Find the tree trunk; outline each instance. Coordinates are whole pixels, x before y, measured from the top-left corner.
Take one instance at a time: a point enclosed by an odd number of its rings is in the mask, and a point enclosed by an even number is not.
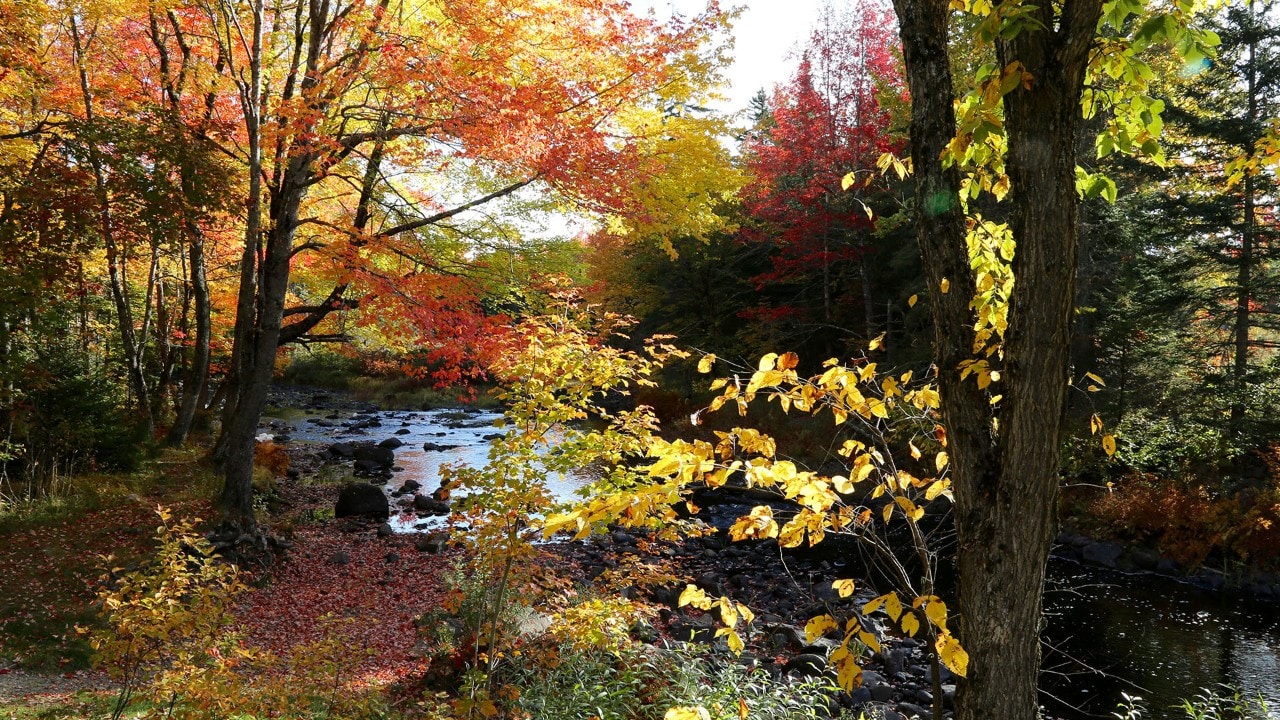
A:
[[[1245,175],[1243,185],[1243,211],[1239,265],[1237,273],[1237,293],[1235,314],[1233,378],[1235,382],[1235,395],[1231,409],[1231,418],[1233,429],[1239,430],[1246,413],[1246,402],[1250,345],[1251,313],[1250,303],[1254,293],[1252,278],[1256,224],[1256,177],[1250,172]],[[1258,120],[1259,110],[1257,79],[1256,41],[1249,41],[1246,71],[1247,121],[1254,123]],[[1248,7],[1251,22],[1256,22],[1254,1],[1250,0]],[[1251,155],[1253,150],[1251,145],[1247,151]]]
[[[947,0],[895,0],[912,98],[912,154],[916,178],[918,238],[929,285],[942,406],[956,496],[959,639],[970,655],[967,678],[958,688],[956,720],[1034,720],[1037,715],[1041,605],[1045,565],[1056,522],[1061,415],[1064,405],[1077,247],[1074,135],[1085,63],[1100,11],[1100,0],[1066,0],[1057,19],[1048,3],[1034,13],[1048,30],[1026,29],[998,45],[1001,66],[1019,60],[1036,79],[1030,88],[1016,88],[1004,98],[1009,149],[1006,164],[1012,187],[1011,227],[1018,244],[1013,266],[1016,283],[1006,337],[998,424],[988,396],[971,380],[961,381],[958,363],[972,357],[974,283],[967,256],[964,218],[958,202],[959,174],[940,159],[955,132]]]
[[[189,245],[190,280],[195,320],[195,338],[190,365],[182,384],[182,394],[176,417],[167,439],[171,446],[180,446],[184,444],[191,429],[208,375],[210,360],[211,308],[204,256],[204,239],[202,230],[194,220],[187,218],[184,223]],[[187,184],[187,174],[184,169],[183,185]]]
[[[242,254],[230,373],[226,381],[230,388],[223,416],[222,432],[215,453],[224,472],[224,485],[220,503],[223,523],[245,533],[256,534],[257,526],[252,507],[252,468],[254,449],[254,436],[270,379],[271,365],[266,366],[266,379],[259,378],[263,369],[255,365],[263,339],[260,333],[269,330],[269,317],[264,306],[258,317],[258,250],[261,240],[262,173],[263,169],[262,154],[261,117],[263,44],[265,18],[262,0],[252,2],[252,37],[249,61],[249,79],[239,88],[247,133],[249,189],[244,250]],[[238,8],[224,2],[221,6],[227,14],[238,13]],[[271,350],[273,362],[275,347],[272,343]],[[276,316],[277,333],[280,319]],[[280,232],[276,227],[273,238]]]
[[[124,254],[117,241],[106,174],[106,169],[95,139],[91,139],[88,148],[90,164],[93,171],[100,233],[105,249],[111,294],[115,307],[127,374],[136,405],[149,431],[154,427],[147,381],[143,367],[143,358],[146,346],[146,326],[140,336],[135,329]],[[70,16],[68,20],[76,60],[85,120],[89,127],[95,127],[95,114],[85,55],[88,40],[81,34],[78,17]],[[149,303],[154,267],[154,261],[149,271],[148,299]]]

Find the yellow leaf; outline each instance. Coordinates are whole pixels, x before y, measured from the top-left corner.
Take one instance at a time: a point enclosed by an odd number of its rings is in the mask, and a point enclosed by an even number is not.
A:
[[[736,631],[729,630],[726,634],[726,640],[730,651],[737,655],[741,654],[745,647],[744,641]]]
[[[916,447],[912,441],[908,442],[909,447],[909,451],[912,458],[916,460],[920,458],[922,454],[920,450]]]
[[[837,664],[837,680],[841,688],[847,692],[860,685],[862,681],[862,669],[851,656],[849,657],[842,657]]]
[[[889,596],[890,595],[886,594],[875,598],[865,603],[862,609],[862,615],[868,615],[874,612],[884,604]]]
[[[1091,372],[1085,373],[1085,378],[1091,380],[1099,386],[1105,387],[1105,382],[1097,375]]]
[[[884,419],[888,419],[888,411],[886,403],[873,398],[868,400],[868,408],[873,416]]]
[[[858,639],[869,649],[873,652],[880,652],[881,647],[876,636],[872,633],[866,630],[860,630],[858,633]]]
[[[883,520],[886,524],[890,521],[894,504],[890,503],[886,503],[882,513],[883,517]]]
[[[778,542],[781,547],[788,548],[798,547],[802,543],[805,536],[805,527],[802,522],[798,522],[793,518],[784,525],[781,529],[778,536]]]
[[[965,677],[967,673],[967,667],[969,659],[967,653],[956,639],[948,633],[941,633],[938,638],[935,645],[939,658],[945,666],[958,676]]]
[[[946,294],[949,292],[950,282],[948,278],[942,278],[940,285],[941,293]]]
[[[828,614],[811,618],[806,625],[805,632],[806,642],[812,643],[818,638],[822,637],[828,632],[838,627],[834,619],[831,615]]]
[[[713,365],[716,360],[716,356],[713,354],[708,354],[701,359],[698,364],[697,369],[699,373],[707,373],[711,371]]]
[[[750,610],[747,606],[738,603],[737,609],[742,618],[743,622],[749,625],[754,621],[755,617],[754,612]]]
[[[735,628],[739,618],[738,613],[733,603],[723,598],[720,603],[720,613],[722,621],[729,629]]]
[[[664,715],[664,720],[711,720],[711,716],[707,710],[699,706],[694,707],[682,706],[670,708]]]
[[[935,466],[938,472],[942,472],[949,462],[949,456],[947,452],[941,450],[935,457]]]
[[[900,624],[904,632],[909,636],[914,637],[920,626],[919,620],[913,612],[907,612],[902,615]]]
[[[908,307],[913,307],[918,301],[918,295],[914,294],[908,298]]]
[[[1116,445],[1116,441],[1114,435],[1108,434],[1103,436],[1101,440],[1102,446],[1108,457],[1114,456],[1117,448]]]
[[[947,480],[937,480],[930,484],[926,490],[925,499],[931,501],[944,494],[949,488],[950,482]]]
[[[853,483],[846,477],[837,475],[831,478],[831,483],[832,487],[837,493],[844,494],[852,493],[854,488]]]
[[[885,337],[885,333],[881,333],[881,334],[874,338],[869,342],[869,350],[873,351],[879,348],[883,343]]]
[[[900,601],[896,593],[891,592],[886,595],[884,607],[886,613],[892,620],[896,622],[902,614],[903,609]]]
[[[706,596],[704,591],[692,584],[688,584],[685,589],[680,595],[678,599],[678,607],[682,607],[686,605],[691,605],[705,610],[711,608],[711,602]]]
[[[758,365],[758,371],[762,373],[774,370],[778,357],[777,353],[768,353],[761,358]]]
[[[739,704],[738,708],[739,720],[748,720],[749,714],[749,707],[744,698],[739,698]]]
[[[846,191],[857,182],[854,173],[851,172],[842,177],[841,183],[842,191]]]
[[[925,607],[925,613],[927,618],[936,626],[943,629],[946,629],[947,609],[945,603],[940,599],[933,598],[929,601]]]
[[[1104,425],[1101,419],[1097,414],[1093,414],[1090,420],[1091,434],[1096,434],[1103,429]]]
[[[855,584],[852,579],[838,579],[832,583],[832,588],[836,590],[841,598],[845,598],[850,596],[854,593]]]

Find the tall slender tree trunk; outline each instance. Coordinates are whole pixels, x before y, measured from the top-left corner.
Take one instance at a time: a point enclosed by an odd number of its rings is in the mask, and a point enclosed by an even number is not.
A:
[[[260,334],[270,328],[261,327],[269,320],[266,308],[257,308],[258,292],[259,249],[261,245],[262,185],[263,163],[261,125],[263,43],[265,19],[263,0],[254,0],[251,6],[252,18],[249,76],[240,91],[247,136],[249,191],[246,213],[245,245],[242,253],[230,373],[226,381],[229,385],[220,440],[216,449],[225,477],[220,504],[224,523],[252,535],[258,531],[252,508],[252,470],[255,430],[265,400],[270,377],[260,378],[257,363],[264,338]],[[225,2],[221,7],[229,18],[239,10]],[[273,363],[275,347],[273,343],[270,356]]]
[[[135,328],[123,250],[117,241],[104,161],[95,141],[90,141],[88,149],[89,159],[94,176],[96,200],[98,204],[99,231],[105,247],[110,289],[115,308],[127,373],[135,404],[149,432],[154,428],[148,385],[143,365],[146,342],[145,328],[140,337]],[[86,56],[86,40],[79,26],[79,19],[73,15],[67,19],[72,38],[86,123],[93,128],[96,124],[92,90],[89,81]],[[149,277],[147,292],[149,299],[153,277]]]
[[[1231,424],[1238,429],[1246,414],[1246,399],[1248,388],[1251,318],[1251,305],[1254,295],[1252,276],[1256,236],[1256,178],[1252,172],[1247,172],[1243,182],[1243,211],[1240,252],[1238,260],[1235,315],[1233,376],[1235,384],[1235,395],[1231,409]],[[1245,81],[1247,97],[1246,119],[1252,124],[1258,121],[1259,109],[1257,81],[1256,39],[1249,42]],[[1248,12],[1251,24],[1257,22],[1254,0],[1248,2]],[[1252,143],[1247,151],[1252,154]]]
[[[188,258],[190,278],[190,290],[193,306],[195,337],[190,362],[182,384],[181,397],[174,423],[170,430],[167,440],[170,445],[179,446],[185,443],[199,408],[199,402],[208,379],[210,360],[211,308],[204,256],[204,233],[193,218],[185,218],[184,225],[189,244]],[[188,173],[184,170],[183,185],[187,183]]]

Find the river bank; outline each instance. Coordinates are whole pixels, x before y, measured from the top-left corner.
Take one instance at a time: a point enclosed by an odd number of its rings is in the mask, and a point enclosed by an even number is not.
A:
[[[1171,579],[1177,569],[1140,551],[1064,534],[1051,569],[1052,583],[1046,602],[1050,625],[1046,635],[1046,700],[1051,718],[1109,717],[1123,692],[1145,696],[1156,707],[1166,707],[1198,690],[1224,681],[1254,692],[1280,647],[1280,630],[1260,614],[1225,617],[1227,633],[1251,633],[1245,655],[1224,651],[1213,610],[1198,609],[1186,620],[1187,601],[1178,592],[1206,592]],[[803,623],[817,613],[850,614],[875,595],[855,549],[826,547],[820,552],[782,552],[773,541],[728,544],[723,534],[670,543],[620,529],[580,543],[553,543],[543,548],[557,569],[584,587],[636,562],[680,580],[654,585],[616,586],[612,591],[653,603],[660,608],[650,641],[692,641],[710,654],[723,657],[727,649],[714,636],[715,623],[708,615],[675,606],[685,583],[695,584],[713,595],[724,594],[755,609],[758,619],[742,661],[777,675],[821,675],[834,639],[804,642]],[[351,404],[295,390],[280,402],[285,407],[302,400],[304,415],[267,421],[264,432],[283,431],[297,470],[320,473],[351,460],[333,447],[350,439],[373,445],[399,437],[449,437],[449,442],[423,443],[425,454],[439,452],[459,438],[449,433],[471,433],[475,437],[448,449],[466,448],[472,460],[483,463],[487,427],[480,412],[457,410],[379,411],[367,404]],[[842,706],[886,717],[926,715],[935,689],[921,642],[897,636],[871,619],[885,646],[866,663],[863,686],[837,700]],[[430,493],[435,470],[416,462],[411,470],[399,448],[379,481],[392,505],[410,479]],[[418,512],[396,512],[382,534],[378,522],[350,529],[375,541],[389,530],[397,534],[425,529]],[[854,577],[860,592],[842,600],[830,587],[832,579]],[[1201,646],[1212,647],[1219,669],[1192,657]],[[1180,653],[1186,663],[1147,662],[1152,653]],[[942,676],[943,707],[951,707],[955,678]],[[1142,626],[1143,609],[1165,639],[1155,642]],[[1172,603],[1161,609],[1147,599],[1146,587]],[[1171,681],[1149,672],[1153,666],[1180,675]],[[1112,607],[1120,596],[1131,613],[1118,615]],[[1256,591],[1274,592],[1274,583],[1256,583]],[[1207,629],[1220,641],[1196,641]],[[1207,588],[1221,590],[1227,583],[1202,582]],[[718,508],[731,514],[741,508]]]

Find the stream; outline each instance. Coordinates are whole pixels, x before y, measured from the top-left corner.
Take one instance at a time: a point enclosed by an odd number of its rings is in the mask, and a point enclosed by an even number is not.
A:
[[[1183,717],[1174,707],[1205,689],[1230,686],[1246,696],[1264,698],[1271,708],[1271,717],[1280,718],[1280,610],[1274,605],[1227,592],[1210,592],[1161,576],[1124,574],[1055,558],[1050,563],[1045,609],[1048,620],[1045,636],[1042,700],[1050,716],[1076,720],[1114,717],[1122,692],[1143,698],[1147,718]],[[485,465],[489,443],[501,413],[464,409],[346,412],[313,406],[305,411],[286,410],[262,430],[267,434],[287,434],[290,440],[325,446],[337,442],[378,442],[394,436],[405,444],[395,450],[396,469],[386,486],[389,493],[410,478],[420,481],[426,493],[438,486],[442,465]],[[390,523],[396,532],[411,532],[437,526],[443,520],[393,514]],[[591,478],[586,476],[551,479],[550,488],[557,497],[568,499]]]
[[[1205,690],[1229,686],[1248,698],[1264,697],[1274,717],[1280,718],[1280,610],[1272,604],[1226,591],[1208,591],[1158,575],[1130,575],[1055,559],[1050,564],[1045,603],[1048,625],[1045,635],[1043,689],[1045,706],[1053,714],[1068,718],[1112,717],[1122,692],[1142,697],[1150,718],[1183,717],[1173,707]]]

